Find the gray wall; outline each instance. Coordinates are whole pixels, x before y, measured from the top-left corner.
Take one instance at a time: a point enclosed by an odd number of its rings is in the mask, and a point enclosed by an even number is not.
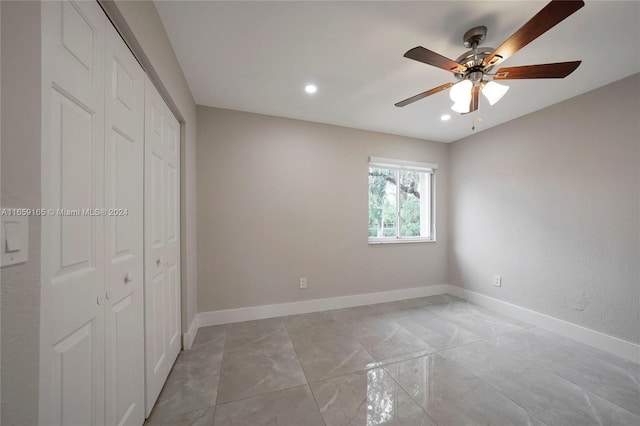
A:
[[[197,157],[198,247],[198,311],[208,311],[441,284],[447,283],[447,203],[448,145],[385,134],[235,111],[198,106],[198,153]],[[438,163],[437,182],[437,230],[438,242],[369,246],[367,242],[368,204],[368,156],[375,156]],[[298,289],[298,277],[308,277],[308,289]]]
[[[639,208],[640,120],[640,75],[636,75],[451,144],[450,283],[636,343],[640,342]],[[493,273],[503,275],[502,288],[492,286]]]
[[[17,2],[1,1],[1,77],[1,120],[0,125],[2,134],[1,161],[1,203],[3,207],[39,208],[41,203],[40,142],[41,93],[40,86],[40,4],[36,2]],[[36,425],[38,416],[40,294],[40,219],[33,217],[29,221],[29,260],[25,263],[2,268],[1,309],[2,366],[1,387],[2,404],[1,411],[3,425]]]

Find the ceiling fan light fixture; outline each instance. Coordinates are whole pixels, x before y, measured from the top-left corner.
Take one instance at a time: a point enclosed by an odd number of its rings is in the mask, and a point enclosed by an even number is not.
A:
[[[489,101],[490,105],[493,105],[499,101],[506,93],[509,89],[509,86],[499,84],[493,81],[489,81],[483,85],[482,89],[482,93],[486,98]]]
[[[450,99],[456,104],[466,103],[469,104],[471,97],[471,91],[473,84],[470,80],[466,79],[453,85],[450,90]]]
[[[473,83],[470,80],[466,79],[457,83],[451,87],[450,92],[450,97],[454,104],[451,108],[454,112],[461,113],[468,113],[470,109],[470,103],[471,103]]]
[[[462,102],[456,102],[451,108],[454,112],[461,113],[466,113],[470,112],[470,98],[468,101]]]

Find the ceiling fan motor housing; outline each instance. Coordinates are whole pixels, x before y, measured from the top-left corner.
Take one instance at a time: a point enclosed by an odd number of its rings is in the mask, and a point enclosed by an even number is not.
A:
[[[467,71],[460,73],[454,73],[454,75],[459,81],[470,75],[476,72],[489,72],[494,66],[484,66],[484,59],[488,57],[495,49],[491,47],[478,47],[464,53],[456,59],[456,62],[466,67]]]
[[[480,44],[481,42],[485,40],[487,31],[487,26],[478,26],[473,28],[472,28],[465,33],[463,37],[464,46],[468,48],[474,48]]]
[[[487,26],[477,26],[467,31],[463,37],[464,46],[472,49],[464,53],[456,59],[456,62],[466,67],[466,72],[454,73],[455,77],[459,80],[468,78],[476,84],[482,81],[484,73],[489,71],[491,67],[484,67],[484,59],[491,55],[495,49],[491,47],[478,47],[481,42],[485,40],[487,31]]]

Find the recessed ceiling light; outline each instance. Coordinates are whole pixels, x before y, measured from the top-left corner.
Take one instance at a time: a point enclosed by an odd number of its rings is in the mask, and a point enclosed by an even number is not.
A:
[[[317,89],[317,87],[316,86],[312,84],[309,84],[305,86],[305,89],[306,93],[311,94],[312,94],[316,93]]]
[[[440,117],[440,119],[443,121],[448,121],[451,117],[451,115],[447,114],[445,114]]]

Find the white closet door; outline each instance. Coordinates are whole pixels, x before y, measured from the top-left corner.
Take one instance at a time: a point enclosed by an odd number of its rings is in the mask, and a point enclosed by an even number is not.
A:
[[[42,256],[40,425],[103,425],[104,421],[104,217],[85,215],[76,216],[50,215],[42,218]],[[96,2],[42,2],[42,169],[43,207],[56,209],[104,209],[104,104],[105,16]]]
[[[144,105],[145,74],[119,35],[111,25],[107,25],[106,45],[105,164],[105,200],[109,215],[105,217],[106,261],[105,345],[106,395],[106,425],[139,426],[144,422],[144,342],[143,223]]]
[[[179,175],[179,124],[149,79],[147,78],[145,98],[145,276],[146,398],[146,413],[149,414],[163,386],[181,347],[180,317],[179,224]]]

